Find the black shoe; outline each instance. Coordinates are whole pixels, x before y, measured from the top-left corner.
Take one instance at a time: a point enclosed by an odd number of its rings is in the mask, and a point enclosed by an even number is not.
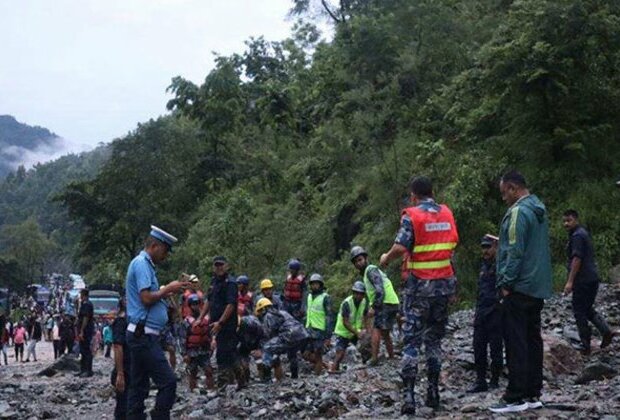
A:
[[[91,371],[92,372],[86,372],[81,376],[85,378],[86,378],[95,376],[93,375],[95,374]]]
[[[612,341],[613,337],[613,333],[609,332],[603,336],[600,347],[602,349],[610,345]]]
[[[403,403],[403,405],[401,407],[401,415],[415,415],[416,413],[416,409],[415,404],[411,403]]]
[[[507,402],[503,400],[501,402],[488,408],[489,410],[495,413],[508,413],[525,411],[529,408],[529,404],[521,400],[516,401],[512,402]]]
[[[74,377],[82,377],[85,372],[80,372],[76,374],[75,373]]]
[[[484,392],[488,391],[489,386],[488,388],[486,381],[482,382],[483,381],[477,381],[472,387],[467,390],[467,393],[475,393]]]

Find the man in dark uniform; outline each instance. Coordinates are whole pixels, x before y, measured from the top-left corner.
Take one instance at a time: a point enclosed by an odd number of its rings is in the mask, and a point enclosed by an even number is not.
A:
[[[91,342],[94,332],[94,322],[93,318],[94,314],[94,308],[92,304],[89,300],[89,293],[88,289],[82,289],[80,292],[80,298],[81,302],[78,317],[77,325],[79,346],[81,358],[80,359],[80,370],[79,377],[89,377],[93,376],[92,368],[93,356],[91,350]]]
[[[494,389],[499,387],[499,378],[503,365],[503,347],[501,321],[501,312],[499,306],[499,298],[496,287],[496,262],[495,258],[497,250],[498,238],[487,233],[481,240],[482,254],[482,264],[478,282],[478,294],[474,322],[474,331],[473,344],[477,378],[476,383],[467,391],[471,393],[488,391],[489,386]],[[487,361],[487,347],[490,347],[491,363],[491,379],[488,386],[486,381]]]
[[[563,225],[569,234],[569,239],[567,245],[567,259],[568,277],[564,292],[565,296],[572,293],[572,306],[582,346],[581,350],[584,355],[589,355],[591,350],[590,342],[592,332],[588,322],[592,322],[599,331],[602,337],[601,348],[607,347],[612,342],[612,333],[608,325],[601,315],[595,311],[593,307],[600,283],[591,238],[587,230],[579,224],[579,216],[577,210],[567,210],[563,217]]]
[[[213,260],[213,274],[210,288],[207,295],[207,300],[197,322],[201,321],[208,311],[211,328],[211,332],[216,338],[216,358],[218,369],[217,382],[219,387],[233,382],[235,377],[239,388],[245,386],[244,377],[239,363],[237,329],[238,319],[236,315],[237,309],[237,286],[236,279],[228,273],[229,265],[226,258],[222,256],[216,256]]]
[[[130,356],[128,347],[125,339],[127,324],[125,308],[126,306],[124,296],[119,300],[119,310],[116,317],[111,326],[113,338],[114,362],[114,368],[111,375],[111,382],[115,389],[116,393],[116,404],[114,414],[115,420],[125,420],[127,417],[127,399],[130,376],[129,377],[130,367]]]

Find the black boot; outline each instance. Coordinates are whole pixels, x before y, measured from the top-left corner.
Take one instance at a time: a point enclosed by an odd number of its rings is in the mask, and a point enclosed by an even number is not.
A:
[[[439,370],[428,370],[428,384],[426,400],[426,406],[434,409],[439,407],[439,402],[440,402],[438,386],[439,376]]]
[[[499,388],[499,379],[501,375],[502,370],[502,366],[491,366],[491,378],[489,384],[489,388],[491,389],[495,389]]]
[[[404,379],[403,394],[403,403],[401,409],[401,415],[415,415],[416,411],[415,396],[415,379]]]

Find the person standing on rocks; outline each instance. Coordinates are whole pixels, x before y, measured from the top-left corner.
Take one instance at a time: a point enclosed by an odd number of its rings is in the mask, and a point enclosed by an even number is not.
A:
[[[207,294],[207,301],[202,310],[199,318],[195,323],[200,323],[208,312],[211,329],[211,334],[215,336],[216,344],[216,358],[218,370],[217,375],[217,386],[221,387],[232,383],[236,380],[239,389],[245,386],[243,373],[239,362],[237,330],[238,318],[236,314],[237,310],[237,285],[236,280],[229,272],[229,265],[227,259],[223,256],[216,256],[213,260],[213,271],[211,285]]]
[[[340,363],[344,357],[346,350],[350,344],[354,344],[370,330],[368,311],[369,304],[366,298],[366,289],[363,282],[357,280],[352,287],[353,293],[342,302],[337,317],[336,326],[334,331],[336,336],[336,352],[334,361],[329,370],[330,374],[338,372]]]
[[[416,176],[410,181],[410,196],[413,206],[403,209],[399,230],[391,249],[380,257],[380,266],[385,267],[393,260],[404,255],[401,278],[405,279],[403,311],[404,320],[403,331],[403,354],[400,374],[404,383],[404,400],[401,409],[402,414],[415,414],[416,409],[415,396],[415,383],[418,371],[418,353],[423,342],[425,347],[428,381],[426,403],[428,407],[435,408],[439,406],[439,390],[438,386],[442,360],[441,341],[444,336],[448,318],[448,305],[455,299],[457,282],[451,260],[458,241],[457,227],[451,210],[445,205],[437,204],[434,199],[431,180],[423,176]]]
[[[26,362],[30,362],[30,356],[33,355],[33,361],[36,362],[37,361],[36,348],[37,343],[42,340],[43,334],[41,324],[35,314],[31,319],[30,318],[28,329],[29,342],[28,344],[26,356]]]
[[[237,315],[241,317],[253,314],[254,310],[253,306],[253,294],[249,290],[249,279],[247,275],[240,275],[237,279],[238,294],[237,301]]]
[[[4,314],[0,314],[0,349],[2,352],[5,365],[8,365],[8,349],[10,340],[10,336],[8,327],[8,323]]]
[[[603,318],[593,307],[598,290],[600,281],[594,255],[594,251],[590,234],[579,222],[579,213],[575,210],[566,210],[563,216],[563,225],[569,235],[567,246],[567,258],[568,278],[564,290],[565,295],[572,294],[572,305],[578,331],[582,346],[581,351],[584,355],[589,355],[591,351],[590,343],[592,331],[589,325],[589,321],[598,329],[602,337],[601,348],[605,348],[611,343],[613,335],[611,329]]]
[[[126,302],[124,296],[119,301],[118,312],[111,326],[112,334],[112,343],[114,358],[114,367],[111,376],[111,382],[115,389],[116,403],[114,413],[115,420],[125,420],[127,417],[128,392],[130,377],[130,352],[126,340],[127,321],[126,312]]]
[[[13,340],[15,352],[15,359],[17,363],[19,361],[24,362],[23,358],[24,352],[24,344],[27,344],[28,339],[28,335],[26,330],[23,325],[22,321],[19,321],[16,328],[14,329],[13,336]]]
[[[103,341],[105,350],[104,353],[104,357],[109,358],[110,358],[112,344],[113,342],[113,336],[112,329],[108,322],[106,320],[103,330]]]
[[[56,314],[53,319],[53,323],[51,336],[53,345],[54,355],[54,359],[58,358],[62,355],[61,350],[62,345],[61,344],[60,329],[59,322],[59,318]]]
[[[128,396],[128,419],[142,419],[146,418],[144,400],[149,396],[150,380],[154,382],[158,390],[154,407],[151,413],[151,419],[169,419],[171,410],[176,398],[177,380],[168,362],[160,345],[160,335],[168,320],[167,308],[165,298],[182,292],[182,289],[192,287],[185,275],[181,275],[181,280],[174,281],[160,289],[155,267],[166,260],[177,238],[155,226],[151,226],[151,231],[145,242],[145,248],[130,262],[126,276],[127,320],[126,340],[129,350],[131,363]]]
[[[200,299],[197,294],[188,297],[187,301],[192,311],[191,315],[185,318],[181,330],[181,353],[186,364],[189,378],[189,388],[192,392],[197,386],[198,375],[199,371],[204,371],[206,380],[206,388],[210,390],[214,388],[213,375],[213,371],[211,365],[211,335],[209,331],[209,320],[206,316],[198,323],[194,323],[200,317]]]
[[[390,359],[394,358],[394,352],[392,340],[390,335],[395,323],[398,314],[400,301],[391,281],[384,272],[380,270],[377,266],[370,264],[367,252],[360,246],[356,246],[351,249],[350,260],[358,270],[363,277],[363,280],[370,307],[369,316],[374,318],[371,340],[371,359],[369,363],[372,367],[377,365],[381,339],[383,339],[388,355]]]
[[[320,375],[323,368],[323,351],[325,347],[329,345],[333,329],[333,317],[332,312],[331,299],[325,289],[323,276],[317,273],[313,273],[310,277],[309,283],[310,287],[310,292],[307,298],[307,305],[306,328],[310,336],[310,340],[307,349],[307,359],[314,364],[314,374]]]
[[[473,345],[477,379],[473,387],[468,390],[469,393],[486,392],[488,388],[495,389],[499,387],[499,379],[503,366],[502,315],[499,306],[499,299],[496,287],[496,258],[498,238],[487,233],[481,240],[482,256],[482,263],[478,281],[478,293],[474,321]],[[487,364],[487,347],[490,347],[491,365],[490,363],[491,379],[488,385],[486,380]]]
[[[60,355],[64,354],[66,349],[66,352],[70,354],[73,352],[73,348],[75,339],[74,324],[69,315],[63,315],[62,320],[60,324],[60,328],[59,332],[61,340],[61,348]]]
[[[80,353],[80,373],[76,376],[83,377],[89,377],[93,376],[92,366],[93,356],[91,342],[95,333],[94,316],[94,308],[89,299],[89,290],[85,288],[80,291],[80,308],[78,313],[77,328],[78,334],[77,338],[79,343]]]
[[[263,336],[265,341],[262,346],[263,362],[264,370],[262,379],[267,381],[270,377],[272,367],[276,380],[281,381],[284,377],[282,366],[278,356],[282,354],[287,354],[290,366],[291,376],[294,379],[298,378],[298,360],[297,353],[301,351],[305,346],[310,337],[307,331],[301,323],[286,311],[276,309],[268,298],[263,298],[257,302],[255,312],[257,317],[261,320],[263,328]]]
[[[510,171],[503,175],[500,182],[500,190],[502,198],[509,207],[501,223],[497,263],[497,287],[501,294],[501,304],[504,312],[503,327],[507,356],[508,376],[508,386],[500,402],[489,409],[496,413],[517,412],[532,408],[542,408],[540,399],[543,383],[543,343],[541,335],[541,313],[545,300],[552,295],[552,270],[549,243],[549,234],[547,210],[539,198],[529,192],[524,176],[516,171]]]
[[[304,307],[304,299],[306,296],[306,279],[305,274],[301,272],[301,262],[297,259],[294,258],[288,261],[288,270],[284,285],[283,295],[283,308],[299,321],[303,320],[305,314]]]

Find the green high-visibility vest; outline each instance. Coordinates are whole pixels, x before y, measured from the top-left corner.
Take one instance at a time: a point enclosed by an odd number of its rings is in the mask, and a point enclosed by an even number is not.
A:
[[[311,292],[308,294],[307,303],[306,328],[314,328],[321,331],[325,331],[326,327],[327,315],[324,308],[324,300],[327,295],[328,294],[324,292],[314,298]]]
[[[339,310],[335,330],[336,335],[349,339],[353,338],[354,334],[349,330],[348,330],[344,324],[344,319],[342,315],[342,309],[344,304],[347,303],[350,309],[349,322],[358,331],[363,328],[364,314],[368,305],[366,297],[363,299],[358,306],[355,305],[353,296],[348,296],[342,303]]]
[[[392,283],[385,273],[379,269],[374,265],[368,265],[365,271],[363,280],[365,285],[367,295],[370,305],[374,304],[376,292],[373,284],[368,278],[368,271],[374,268],[378,269],[382,277],[383,281],[384,296],[382,304],[394,304],[398,305],[399,301],[398,297],[393,287]]]

